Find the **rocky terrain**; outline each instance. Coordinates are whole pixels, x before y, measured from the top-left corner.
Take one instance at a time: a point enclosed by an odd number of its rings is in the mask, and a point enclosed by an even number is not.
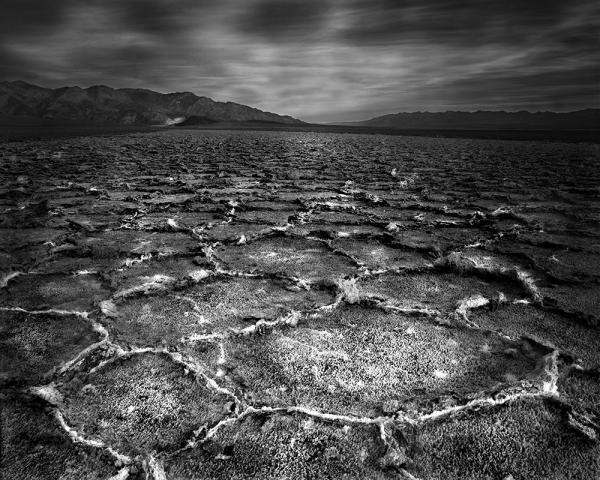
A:
[[[288,124],[302,124],[302,122],[289,116],[279,115],[232,102],[217,102],[207,97],[196,95],[190,92],[183,92],[163,94],[151,90],[127,88],[115,89],[101,85],[86,88],[74,87],[65,87],[53,89],[41,87],[21,81],[0,81],[0,116],[27,118],[31,121],[38,119],[56,122],[67,122],[119,125],[147,125],[184,123],[189,124],[202,124],[225,121],[234,122],[246,122],[251,121]]]
[[[588,479],[600,477],[600,189],[598,145],[309,133],[168,130],[159,132],[1,144],[0,415],[0,478],[15,479],[388,479]]]

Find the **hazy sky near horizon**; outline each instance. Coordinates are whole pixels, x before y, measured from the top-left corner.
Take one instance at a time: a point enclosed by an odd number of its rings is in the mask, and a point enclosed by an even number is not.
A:
[[[221,101],[233,101],[315,122],[353,121],[398,111],[491,110],[546,110],[565,111],[600,106],[600,3],[596,0],[473,0],[1,0],[0,5],[0,80],[20,79],[48,87],[106,85],[117,87],[142,87],[164,92],[189,91]]]

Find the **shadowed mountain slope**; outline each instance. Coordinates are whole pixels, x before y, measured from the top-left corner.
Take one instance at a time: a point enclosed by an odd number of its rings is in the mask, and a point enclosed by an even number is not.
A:
[[[499,130],[507,129],[518,130],[598,130],[600,126],[600,109],[586,109],[578,111],[562,113],[550,112],[536,112],[520,111],[516,112],[492,111],[463,112],[457,111],[435,112],[404,112],[380,116],[364,121],[347,123],[348,125],[405,129],[450,129]]]
[[[138,125],[177,123],[185,121],[190,118],[202,118],[211,121],[223,121],[244,122],[249,121],[270,122],[286,124],[299,124],[304,123],[292,117],[279,115],[232,102],[220,102],[188,92],[162,94],[151,90],[126,88],[116,89],[105,86],[94,86],[83,89],[79,87],[65,87],[54,89],[44,88],[21,81],[0,82],[0,115],[48,119],[63,121],[76,121],[113,124]]]

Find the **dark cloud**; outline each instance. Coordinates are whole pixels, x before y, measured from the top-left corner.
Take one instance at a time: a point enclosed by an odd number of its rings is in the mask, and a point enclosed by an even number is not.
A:
[[[300,37],[309,38],[322,29],[326,24],[328,14],[332,9],[332,4],[326,0],[260,0],[256,2],[249,1],[245,10],[241,11],[235,20],[241,31],[252,35],[285,41],[294,40]]]
[[[0,79],[22,79],[48,86],[107,84],[113,86],[147,87],[163,91],[189,90],[221,100],[229,100],[314,121],[336,121],[357,119],[403,110],[484,109],[488,108],[545,110],[567,110],[599,105],[600,4],[594,0],[557,1],[427,0],[53,0],[3,0],[0,4]]]
[[[58,0],[54,1],[34,0],[3,0],[0,4],[0,38],[14,35],[19,36],[32,34],[37,35],[51,33],[63,20],[73,0]]]
[[[201,25],[203,15],[208,11],[218,6],[218,0],[131,0],[127,1],[121,0],[96,0],[112,12],[126,27],[136,31],[144,32],[152,35],[165,36],[185,34],[187,30],[192,29],[200,23]]]
[[[450,0],[437,0],[429,1],[407,0],[403,1],[383,0],[365,1],[353,1],[348,8],[348,23],[341,33],[344,39],[359,44],[371,44],[412,41],[420,41],[468,46],[487,42],[502,43],[514,43],[530,39],[561,22],[572,4],[560,1],[529,0],[525,2],[518,0],[476,0],[472,1]]]
[[[589,80],[599,73],[595,67],[590,66],[576,72],[565,70],[538,73],[514,72],[497,73],[493,76],[480,74],[432,86],[423,92],[423,101],[427,100],[435,110],[439,110],[464,105],[471,105],[471,110],[488,108],[515,110],[523,109],[546,110],[566,110],[576,108],[588,108],[591,96],[598,93],[598,87]]]

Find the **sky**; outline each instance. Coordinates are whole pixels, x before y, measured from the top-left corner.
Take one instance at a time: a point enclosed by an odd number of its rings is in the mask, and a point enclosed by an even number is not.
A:
[[[113,87],[140,87],[164,92],[189,91],[221,101],[232,101],[314,122],[354,121],[402,111],[489,110],[567,111],[600,106],[600,2],[594,0],[183,0],[4,0],[0,1],[0,80],[23,80],[46,87],[106,85]]]

